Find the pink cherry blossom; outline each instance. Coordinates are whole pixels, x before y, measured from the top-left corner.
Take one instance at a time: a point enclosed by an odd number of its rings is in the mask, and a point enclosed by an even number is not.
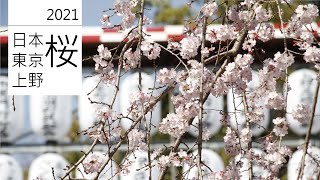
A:
[[[293,19],[301,21],[304,24],[310,24],[315,18],[319,16],[319,11],[317,6],[312,4],[308,4],[306,5],[300,5],[296,8],[295,12],[295,16],[294,14]]]
[[[184,117],[179,114],[169,113],[166,118],[164,118],[160,124],[159,131],[162,133],[168,134],[172,136],[177,138],[184,134],[189,128],[188,122],[187,121]]]
[[[269,23],[263,23],[263,24],[256,26],[256,29],[255,30],[259,39],[264,42],[268,41],[274,37],[274,30],[275,32],[273,25],[272,25]]]
[[[85,173],[94,173],[98,171],[106,160],[107,160],[106,156],[103,155],[99,153],[91,153],[84,159],[83,164],[83,165]]]
[[[141,51],[144,53],[142,54],[148,58],[148,59],[152,60],[156,59],[160,56],[160,52],[161,50],[160,46],[156,43],[145,41],[143,41],[141,45]]]
[[[140,55],[139,51],[135,50],[137,51],[132,52],[132,48],[129,48],[124,54],[124,60],[125,60],[123,65],[125,70],[128,71],[129,69],[133,69],[137,67],[139,62],[140,56]]]
[[[181,50],[180,54],[183,59],[189,59],[197,55],[198,53],[198,49],[200,45],[200,41],[198,37],[193,36],[189,36],[187,37],[186,37],[180,41],[181,46]]]
[[[270,92],[267,97],[265,104],[267,108],[272,109],[279,110],[283,108],[284,106],[284,100],[282,95],[276,92]]]
[[[240,151],[239,140],[237,136],[236,135],[235,131],[233,130],[229,127],[227,127],[226,134],[224,137],[225,146],[224,148],[226,153],[231,155],[235,155],[239,153]]]
[[[240,139],[242,144],[249,144],[247,143],[251,142],[252,134],[251,130],[249,128],[245,128],[241,130],[241,132]]]
[[[110,59],[112,56],[111,57],[111,53],[106,46],[105,48],[103,44],[101,44],[100,46],[99,44],[97,51],[99,52],[99,56],[104,59]]]
[[[297,120],[302,123],[308,122],[311,117],[311,109],[309,105],[302,104],[298,104],[296,108],[294,108],[292,114],[293,118]]]
[[[103,15],[103,16],[100,21],[101,21],[102,24],[108,26],[110,26],[111,25],[110,20],[110,16],[106,15]]]
[[[284,135],[288,134],[288,125],[287,121],[283,118],[279,118],[279,117],[275,119],[272,120],[274,121],[272,121],[275,126],[274,127],[273,132],[276,134],[274,135],[281,136],[286,136]]]
[[[176,76],[176,71],[173,69],[168,70],[167,68],[162,68],[164,69],[160,69],[157,77],[157,81],[162,85],[166,85],[170,84],[175,80]]]
[[[254,9],[256,17],[255,15],[255,19],[259,22],[264,22],[269,20],[272,16],[272,14],[267,13],[267,10],[261,5],[258,6]]]
[[[213,13],[216,13],[218,9],[218,6],[216,2],[212,1],[211,2],[204,4],[201,10],[204,15],[204,16],[209,17],[213,15],[215,14]]]
[[[228,25],[224,25],[219,28],[221,29],[216,30],[216,32],[217,40],[224,41],[228,40],[232,40],[236,38],[237,33],[235,31],[235,27]]]
[[[168,42],[167,49],[175,51],[175,50],[179,50],[181,47],[180,43],[179,42],[175,42],[170,40]]]
[[[314,46],[313,46],[309,48],[307,48],[307,49],[305,53],[304,52],[304,57],[303,57],[306,62],[314,62],[312,63],[320,62],[320,48],[318,48]]]
[[[131,130],[128,134],[129,148],[131,150],[146,150],[147,148],[147,144],[145,142],[145,132],[135,129]]]

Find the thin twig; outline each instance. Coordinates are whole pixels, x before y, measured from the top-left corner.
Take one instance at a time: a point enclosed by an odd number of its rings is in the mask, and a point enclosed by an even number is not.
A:
[[[307,152],[310,141],[311,132],[313,124],[316,109],[317,103],[319,90],[320,84],[318,80],[317,83],[317,84],[314,97],[313,99],[312,110],[311,117],[309,123],[308,130],[305,138],[305,142],[303,155],[301,159],[300,166],[298,173],[297,180],[303,177],[303,172],[305,164],[305,159]]]
[[[249,108],[247,102],[246,94],[244,92],[243,95],[243,102],[245,114],[246,120],[246,128],[250,129],[250,120],[248,115],[249,113]],[[253,173],[252,162],[253,161],[249,160],[249,180],[251,180],[253,177]],[[248,144],[248,153],[249,151],[252,147],[252,139]]]
[[[201,169],[202,153],[202,140],[203,122],[202,124],[203,118],[203,106],[204,102],[203,95],[203,78],[205,73],[204,70],[204,64],[205,56],[201,51],[201,69],[202,71],[200,79],[200,91],[199,96],[200,101],[199,104],[200,106],[198,118],[199,122],[198,123],[198,136],[197,140],[198,150],[197,162],[198,176],[199,174],[198,178],[201,180],[203,179],[202,168]],[[206,36],[207,24],[207,17],[205,16],[203,17],[202,30],[202,39],[201,48],[202,50],[205,49]],[[204,4],[206,4],[208,0],[204,0]]]

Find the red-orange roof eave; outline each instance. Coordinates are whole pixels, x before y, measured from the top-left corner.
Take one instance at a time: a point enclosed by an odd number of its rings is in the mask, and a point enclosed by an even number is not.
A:
[[[6,36],[0,36],[0,43],[1,45],[5,45],[8,44],[8,37]]]
[[[127,31],[123,32],[118,32],[119,28],[112,28],[90,27],[83,27],[82,32],[83,32],[82,39],[82,44],[85,45],[106,44],[110,44],[112,45],[127,41],[126,36]],[[160,43],[165,43],[169,40],[174,41],[181,41],[185,37],[183,34],[183,26],[177,25],[165,25],[167,26],[147,27],[143,30],[148,34],[147,38]],[[319,39],[320,29],[320,22],[313,22],[310,27],[308,26],[309,30],[312,27],[313,32],[316,38]],[[283,35],[280,30],[281,26],[279,23],[274,23],[273,25],[276,30],[274,36],[275,39],[281,39]],[[8,32],[0,33],[0,45],[8,45]],[[215,29],[219,28],[220,24],[216,24],[208,26],[208,30]],[[7,27],[3,27],[4,29]],[[286,24],[283,25],[286,26]]]
[[[100,41],[100,36],[82,36],[82,44],[90,44],[99,43]]]

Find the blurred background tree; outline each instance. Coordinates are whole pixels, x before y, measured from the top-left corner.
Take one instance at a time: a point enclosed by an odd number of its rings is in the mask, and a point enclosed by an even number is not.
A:
[[[164,3],[157,9],[155,17],[155,23],[158,24],[166,24],[175,25],[184,24],[184,21],[190,18],[192,13],[191,12],[190,8],[186,5],[185,5],[178,7],[172,7],[170,3]]]
[[[174,6],[171,0],[146,0],[147,7],[154,9],[154,24],[180,25],[185,24],[185,21],[188,20],[197,13],[192,11],[194,5],[198,7],[193,9],[198,9],[201,7],[202,1],[198,1],[190,0],[185,2],[193,2],[191,8],[185,3],[180,3],[180,6]],[[290,3],[281,4],[284,11],[283,18],[286,23],[290,19],[298,5],[312,3],[316,5],[320,8],[320,0],[286,0]],[[218,17],[223,17],[225,12],[226,6],[220,4],[227,4],[229,6],[238,2],[238,0],[215,0],[219,5],[219,14],[216,14],[216,16],[211,18],[211,20],[218,18],[214,23],[217,24],[222,23],[222,18]],[[272,20],[274,22],[279,22],[278,11],[275,2],[270,1],[269,6],[273,13],[275,15]],[[317,21],[320,21],[320,19],[318,16]]]

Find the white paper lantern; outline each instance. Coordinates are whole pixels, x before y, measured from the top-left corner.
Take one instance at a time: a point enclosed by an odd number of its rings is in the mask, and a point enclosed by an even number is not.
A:
[[[231,126],[235,129],[239,129],[239,131],[246,127],[246,117],[244,111],[244,107],[242,97],[242,95],[233,94],[231,90],[230,90],[227,95],[228,101],[227,99],[228,107],[228,111],[233,113],[230,113],[230,120]],[[263,119],[257,124],[251,123],[251,127],[252,133],[254,136],[258,136],[262,134],[264,132],[264,128],[266,128],[269,124],[269,115],[270,111],[268,109],[264,109],[264,119]],[[258,87],[259,83],[259,79],[258,74],[256,71],[252,71],[252,80],[247,84],[248,86],[246,90],[247,91],[252,92]],[[263,102],[260,102],[259,105],[263,105]],[[235,111],[235,106],[236,108],[236,113],[234,113]]]
[[[48,153],[41,155],[34,160],[31,165],[29,171],[29,175],[28,179],[30,180],[34,180],[38,178],[41,178],[47,180],[54,180],[53,174],[53,170],[54,172],[55,179],[59,179],[59,177],[61,177],[65,175],[66,171],[64,170],[69,164],[61,155],[54,153]]]
[[[0,154],[0,179],[3,180],[23,180],[23,172],[21,167],[19,163],[12,157],[8,155],[4,154]]]
[[[25,98],[22,96],[14,96],[14,101],[15,111],[14,110],[12,98],[13,96],[8,96],[8,80],[7,76],[0,76],[0,143],[11,143],[18,137],[22,134],[24,126],[24,117],[26,116],[24,102],[25,104]]]
[[[112,179],[118,179],[117,170],[117,165],[114,161],[110,161],[105,167],[103,171],[101,173],[99,177],[99,180]],[[82,164],[80,164],[77,169],[76,172],[76,178],[83,179],[83,178],[87,179],[91,179],[94,178],[97,173],[85,173],[84,168]],[[92,153],[95,154],[99,156],[106,156],[101,152],[96,151]]]
[[[84,131],[96,124],[96,123],[100,121],[97,119],[97,110],[106,105],[104,105],[92,103],[90,102],[89,98],[94,102],[100,102],[105,103],[109,105],[111,105],[114,94],[116,89],[115,86],[108,85],[102,82],[99,83],[100,79],[99,76],[93,76],[95,77],[90,77],[83,80],[83,90],[79,100],[79,120],[80,130]],[[114,103],[112,111],[120,112],[119,111],[119,100],[120,96],[119,95],[116,99],[115,103]],[[96,89],[89,95],[86,95],[94,89]]]
[[[292,117],[292,111],[296,108],[298,104],[302,104],[309,105],[311,110],[314,96],[316,91],[317,80],[316,82],[317,75],[314,71],[307,69],[302,69],[295,71],[290,75],[288,79],[289,85],[291,89],[288,93],[287,104],[287,112],[286,116],[288,121],[289,127],[293,132],[299,135],[303,135],[307,133],[309,118],[305,123],[301,123],[297,120]],[[312,128],[310,133],[315,134],[320,131],[320,121],[314,120]],[[315,117],[320,116],[320,105],[319,107],[320,102],[318,97],[317,104],[315,113]]]
[[[123,180],[144,180],[149,179],[149,169],[145,167],[148,163],[148,152],[144,151],[134,151],[127,159],[127,161],[132,162],[131,166],[129,168],[130,172],[127,174],[126,175],[122,174],[120,175],[120,179]],[[151,179],[158,179],[160,174],[160,168],[159,170],[158,166],[153,166],[151,169],[152,174],[151,175]]]
[[[139,91],[138,87],[139,81],[139,73],[135,73],[133,74],[128,76],[122,81],[120,91],[120,98],[121,96],[120,103],[121,107],[120,108],[121,112],[124,116],[128,114],[128,108],[130,108],[130,102],[131,96],[136,95]],[[151,118],[152,124],[153,125],[157,128],[151,127],[151,135],[155,134],[157,131],[158,126],[161,118],[161,104],[159,101],[153,108],[152,115],[151,112],[147,113],[145,117],[149,125],[150,120]],[[152,90],[148,88],[154,88],[154,83],[155,79],[152,76],[145,73],[141,73],[142,80],[141,85],[142,83],[142,92],[146,94],[146,95],[151,93],[152,92],[153,92],[153,96],[157,96],[160,92],[157,90]],[[124,117],[121,121],[122,126],[126,129],[128,129],[132,125],[132,121]],[[142,128],[141,126],[140,128],[144,129],[144,123],[141,123]]]
[[[249,161],[247,158],[243,157],[240,154],[235,157],[235,160],[238,164],[238,162],[242,162],[243,163],[241,168],[240,169],[240,176],[241,174],[240,180],[245,180],[250,179],[249,176],[250,176],[249,169],[250,166]],[[263,166],[259,166],[255,161],[251,161],[252,165],[252,171],[255,178],[253,179],[267,179],[270,175],[270,174]],[[253,148],[252,150],[255,155],[263,156],[264,155],[263,151],[259,149]]]
[[[49,141],[57,141],[62,139],[68,132],[70,128],[72,120],[72,113],[71,100],[72,102],[71,96],[31,96],[30,102],[31,112],[31,126],[34,132],[45,137]]]
[[[222,96],[218,97],[214,97],[214,96],[210,94],[204,104],[203,123],[203,128],[207,129],[209,131],[210,137],[215,134],[218,133],[221,127],[221,122],[219,121],[223,118],[221,113],[219,112],[223,111],[223,98]],[[194,136],[197,137],[199,132],[197,126],[198,128],[198,121],[199,123],[198,117],[195,117],[194,121],[193,119],[193,125],[195,126],[190,126],[190,128],[189,133]]]
[[[207,149],[202,149],[201,161],[207,166],[202,165],[204,166],[201,167],[202,171],[203,179],[205,180],[209,180],[208,175],[209,174],[212,172],[218,172],[223,170],[224,168],[224,163],[221,157],[215,152],[211,150]],[[183,174],[186,174],[186,179],[194,179],[192,178],[198,179],[198,170],[197,166],[191,167],[190,169],[190,166],[186,164],[186,165],[183,166]],[[196,150],[192,153],[195,158],[198,155],[198,151]]]
[[[319,163],[320,161],[320,149],[316,147],[309,147],[308,149],[308,153],[305,158],[305,163],[304,167],[303,176],[301,180],[305,180],[316,179],[317,175],[319,172],[319,167],[317,163]],[[298,176],[299,169],[301,162],[303,154],[303,150],[296,150],[292,155],[291,159],[289,160],[288,167],[288,180],[296,180]],[[311,154],[312,156],[308,155]]]

